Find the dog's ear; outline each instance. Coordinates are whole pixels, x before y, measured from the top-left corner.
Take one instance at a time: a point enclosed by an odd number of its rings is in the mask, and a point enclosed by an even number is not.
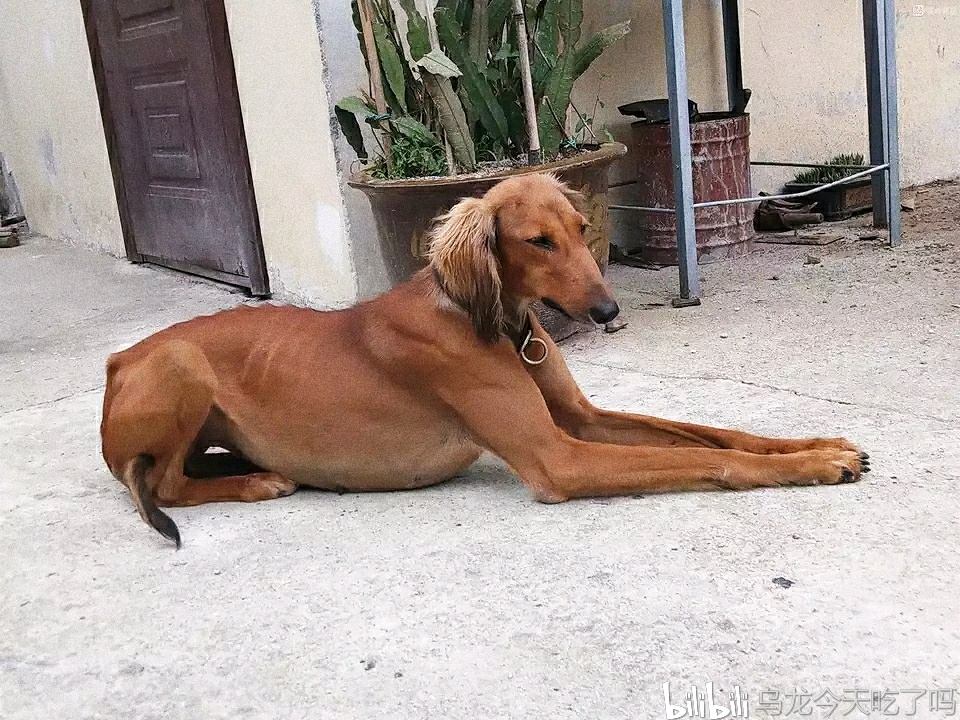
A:
[[[495,253],[496,231],[496,219],[494,210],[481,199],[469,198],[462,200],[447,214],[439,218],[431,234],[430,261],[446,293],[467,312],[480,338],[486,342],[494,342],[500,337],[503,315],[501,296],[502,286],[498,261]]]
[[[587,219],[589,203],[585,194],[581,191],[573,189],[566,183],[560,180],[558,176],[551,173],[550,176],[557,184],[557,188],[565,197],[571,205],[583,218],[585,223],[589,224]]]
[[[577,212],[585,214],[587,206],[587,200],[585,195],[583,192],[572,189],[565,184],[561,184],[560,189],[563,194]]]

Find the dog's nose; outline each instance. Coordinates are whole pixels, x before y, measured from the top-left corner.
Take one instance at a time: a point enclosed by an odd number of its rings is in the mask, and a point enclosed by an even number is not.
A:
[[[620,309],[617,303],[612,300],[608,300],[601,303],[589,309],[589,314],[592,320],[598,324],[604,324],[609,322],[619,315]]]

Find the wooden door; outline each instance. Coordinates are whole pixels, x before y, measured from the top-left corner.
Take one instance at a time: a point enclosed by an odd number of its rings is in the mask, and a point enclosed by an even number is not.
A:
[[[268,292],[223,0],[83,0],[92,52],[125,231],[128,252],[132,259],[153,262],[250,288],[255,295]]]

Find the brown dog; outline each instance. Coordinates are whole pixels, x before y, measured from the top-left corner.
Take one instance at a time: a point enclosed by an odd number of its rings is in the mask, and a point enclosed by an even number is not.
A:
[[[346,310],[325,312],[292,307],[241,307],[172,326],[109,358],[101,431],[104,456],[113,475],[127,485],[144,520],[179,545],[178,528],[157,506],[185,506],[217,501],[258,501],[289,495],[300,485],[343,491],[379,491],[421,487],[448,480],[488,450],[505,459],[540,502],[559,502],[578,497],[678,490],[743,489],[774,486],[832,484],[855,481],[868,469],[867,457],[845,439],[775,439],[595,408],[581,393],[555,346],[527,307],[539,299],[577,319],[606,323],[620,311],[582,239],[586,221],[571,202],[573,194],[552,176],[534,175],[505,180],[480,199],[464,199],[438,222],[433,235],[430,267],[390,292]],[[215,446],[256,465],[245,472],[198,480],[185,475],[185,466]]]

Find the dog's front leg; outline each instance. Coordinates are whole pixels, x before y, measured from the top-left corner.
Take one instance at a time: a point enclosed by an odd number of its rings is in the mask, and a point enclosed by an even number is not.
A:
[[[863,468],[859,452],[837,448],[765,455],[722,449],[681,447],[671,448],[646,447],[584,441],[571,436],[556,424],[537,385],[510,353],[496,350],[471,360],[471,373],[447,374],[448,383],[438,388],[442,398],[458,415],[477,441],[508,462],[537,498],[550,503],[578,497],[686,490],[741,489],[787,485],[836,484],[858,480]]]
[[[843,438],[815,438],[791,439],[763,437],[740,431],[673,421],[650,416],[605,410],[592,405],[579,388],[557,348],[545,331],[538,325],[535,329],[536,335],[547,345],[547,359],[541,364],[527,366],[527,370],[538,386],[556,423],[573,436],[581,440],[614,444],[659,447],[692,447],[739,450],[757,454],[778,454],[799,452],[807,450],[843,450],[860,452],[857,446]]]

